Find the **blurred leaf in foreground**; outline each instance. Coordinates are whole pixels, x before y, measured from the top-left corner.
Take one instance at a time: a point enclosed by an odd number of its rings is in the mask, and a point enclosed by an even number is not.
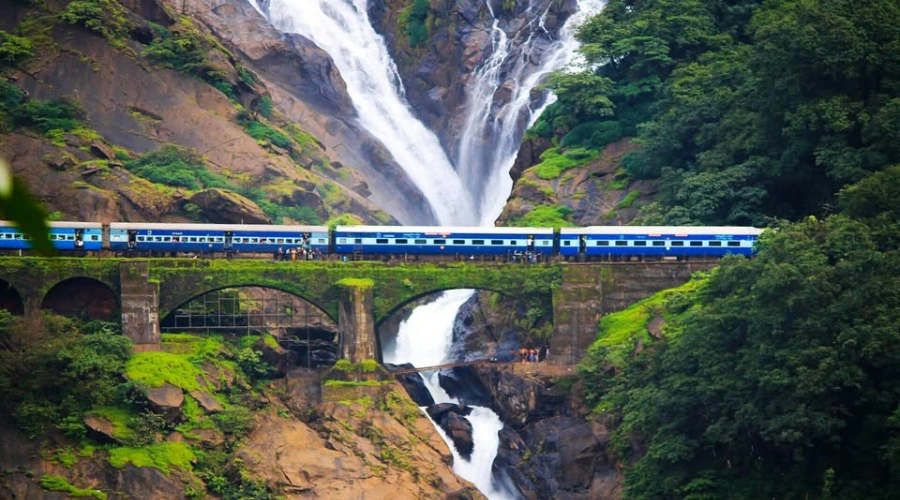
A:
[[[0,157],[0,218],[11,221],[20,229],[31,237],[32,246],[39,254],[50,255],[54,253],[54,249],[49,239],[48,228],[46,221],[47,214],[40,202],[31,194],[23,180],[12,175],[11,170],[5,161]]]

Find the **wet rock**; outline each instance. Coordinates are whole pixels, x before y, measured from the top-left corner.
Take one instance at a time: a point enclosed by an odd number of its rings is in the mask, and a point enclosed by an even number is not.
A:
[[[432,418],[447,434],[453,442],[456,449],[463,458],[469,459],[474,447],[474,443],[472,433],[472,425],[464,416],[471,414],[472,409],[465,406],[461,406],[450,403],[443,403],[429,407],[427,411]]]
[[[503,421],[517,428],[524,426],[533,418],[539,414],[541,408],[543,389],[533,381],[524,379],[514,373],[506,371],[491,370],[482,372],[482,376],[490,392],[494,402],[493,407]]]
[[[214,413],[223,411],[225,407],[211,395],[202,391],[194,390],[189,393],[207,413]]]
[[[469,366],[465,366],[443,371],[439,374],[440,386],[445,389],[450,396],[456,398],[463,404],[482,406],[491,406],[491,394],[481,381],[473,367]]]
[[[147,390],[147,399],[153,412],[164,415],[169,420],[174,419],[180,412],[180,408],[184,401],[184,394],[182,389],[169,384],[164,384],[163,386]]]
[[[411,399],[419,406],[431,406],[436,403],[425,385],[424,381],[419,373],[414,372],[397,376],[397,381],[403,385]],[[392,371],[396,369],[415,368],[411,363],[399,364],[401,365],[386,364],[387,368]]]
[[[241,223],[248,224],[268,224],[272,222],[254,202],[236,193],[221,189],[213,188],[200,191],[193,195],[189,201],[200,208],[204,216],[212,223],[227,224],[232,223],[237,224]]]
[[[103,443],[122,443],[118,438],[114,437],[114,428],[111,422],[102,417],[91,415],[89,415],[84,418],[84,423],[88,430],[88,434],[91,438]]]

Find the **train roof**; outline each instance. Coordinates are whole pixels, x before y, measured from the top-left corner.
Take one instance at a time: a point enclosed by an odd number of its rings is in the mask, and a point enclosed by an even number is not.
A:
[[[86,229],[102,229],[102,223],[86,222],[52,221],[54,222],[48,222],[48,226],[52,228],[63,228]],[[15,227],[14,223],[10,221],[0,221],[0,227]]]
[[[553,228],[547,228],[497,227],[477,227],[427,226],[336,226],[335,231],[344,231],[358,233],[415,233],[436,234],[440,235],[454,233],[506,234],[523,235],[535,234],[536,235],[553,235]]]
[[[186,223],[182,224],[164,223],[123,223],[118,222],[110,224],[110,229],[129,230],[172,230],[211,231],[231,231],[276,232],[327,232],[329,227],[323,226],[295,225],[274,225],[252,224],[208,224]]]
[[[730,226],[613,226],[591,226],[580,228],[561,228],[560,234],[565,235],[577,234],[630,235],[750,235],[757,236],[765,230],[752,227]]]

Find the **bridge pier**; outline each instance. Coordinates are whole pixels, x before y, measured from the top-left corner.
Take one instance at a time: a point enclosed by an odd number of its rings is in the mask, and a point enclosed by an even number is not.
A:
[[[337,283],[339,291],[338,314],[338,326],[340,337],[340,347],[341,357],[357,364],[365,359],[377,359],[377,349],[374,316],[374,284],[372,280],[364,279],[344,279]]]
[[[158,288],[157,283],[149,281],[149,264],[145,262],[120,262],[119,272],[121,288],[121,315],[122,333],[133,341],[137,350],[159,345],[160,339],[158,304]]]

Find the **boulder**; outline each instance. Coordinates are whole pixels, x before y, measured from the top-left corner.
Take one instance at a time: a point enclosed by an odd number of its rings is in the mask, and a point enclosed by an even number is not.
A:
[[[114,425],[103,417],[89,415],[84,418],[84,423],[88,430],[88,435],[93,439],[102,443],[122,443],[119,439],[114,436]]]
[[[482,382],[474,368],[470,366],[464,366],[445,370],[439,373],[439,379],[441,387],[445,389],[450,396],[459,400],[462,404],[482,406],[486,406],[490,407],[492,403],[491,393]]]
[[[474,447],[474,443],[472,434],[473,428],[471,423],[464,417],[452,412],[447,412],[440,422],[441,427],[445,430],[453,442],[455,447],[461,456],[466,460],[470,459]]]
[[[147,391],[147,399],[153,412],[161,414],[165,416],[167,420],[173,420],[180,412],[181,407],[184,401],[184,394],[182,389],[169,384],[164,384],[163,386],[151,389]]]
[[[472,435],[472,424],[464,417],[472,412],[471,408],[450,403],[442,403],[430,407],[426,410],[431,417],[447,434],[453,442],[456,449],[464,459],[469,459],[474,447],[474,443]]]
[[[93,140],[90,145],[90,149],[91,153],[100,158],[104,159],[111,160],[115,159],[115,153],[112,148],[107,144],[102,141],[98,140]]]
[[[431,394],[425,385],[424,381],[419,373],[414,372],[397,376],[397,379],[406,390],[411,399],[419,406],[433,406],[435,402]],[[409,368],[415,367],[409,363],[398,365],[386,364],[386,366],[389,370]]]
[[[207,413],[214,413],[223,411],[224,407],[210,394],[199,390],[194,390],[189,393]]]
[[[262,339],[253,344],[252,348],[262,354],[261,359],[268,364],[273,367],[275,377],[281,377],[297,365],[297,356],[294,351],[286,350],[276,343],[271,345]]]
[[[188,200],[199,207],[204,215],[211,223],[226,224],[232,223],[237,224],[269,224],[272,220],[253,202],[245,197],[233,192],[216,188],[212,188],[199,191]]]

